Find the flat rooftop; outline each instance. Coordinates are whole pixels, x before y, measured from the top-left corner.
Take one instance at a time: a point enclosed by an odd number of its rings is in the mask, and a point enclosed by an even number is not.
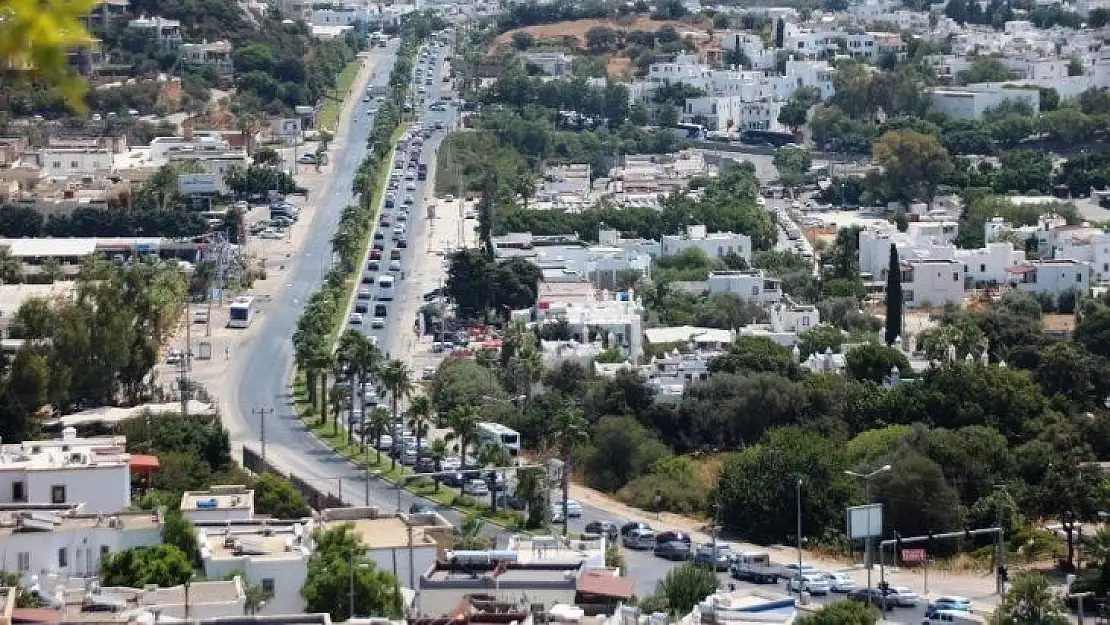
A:
[[[119,529],[154,529],[161,526],[161,522],[157,515],[147,511],[137,512],[123,512],[111,515],[86,514],[70,516],[60,514],[56,511],[32,510],[25,511],[9,510],[0,512],[0,536],[22,533],[43,532],[60,532],[89,530],[100,527]],[[25,520],[29,518],[34,520],[29,523]]]
[[[254,509],[254,492],[241,485],[233,485],[231,486],[215,486],[207,491],[190,491],[183,494],[180,507],[181,511],[192,510],[240,510],[249,511]]]
[[[51,284],[0,284],[0,324],[6,325],[24,303],[31,298],[43,298],[51,300],[61,298],[68,298],[72,296],[76,288],[76,283],[72,281],[61,281]]]
[[[536,585],[559,588],[564,587],[575,588],[579,574],[583,569],[584,563],[579,561],[572,563],[512,564],[497,570],[496,575],[492,567],[472,566],[444,563],[439,563],[428,573],[421,578],[422,587],[436,586],[445,587],[468,587],[477,586],[486,588],[495,583],[506,588]]]
[[[283,525],[263,523],[244,528],[242,525],[223,528],[204,528],[198,537],[205,557],[220,558],[259,557],[301,558],[307,554],[304,537],[309,530],[299,523],[292,523]],[[296,527],[300,527],[301,539],[298,539]],[[287,552],[287,546],[293,547]]]
[[[400,518],[395,516],[373,519],[360,519],[327,521],[321,524],[324,530],[343,524],[353,524],[355,533],[360,535],[362,543],[370,550],[409,547],[409,534],[406,523]],[[414,547],[429,546],[436,546],[435,541],[425,534],[421,527],[415,526],[412,530],[412,543]]]
[[[84,468],[91,469],[127,465],[131,455],[125,452],[126,440],[123,436],[90,438],[79,438],[70,429],[59,439],[28,441],[16,444],[0,445],[0,471],[41,471],[74,470]]]

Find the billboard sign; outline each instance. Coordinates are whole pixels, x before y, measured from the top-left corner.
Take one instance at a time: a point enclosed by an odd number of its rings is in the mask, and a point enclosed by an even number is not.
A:
[[[862,506],[847,507],[847,534],[850,539],[865,539],[882,535],[882,504],[870,504]]]
[[[219,192],[219,187],[220,179],[216,173],[195,173],[179,174],[178,178],[179,192],[184,196],[195,195],[215,194]]]

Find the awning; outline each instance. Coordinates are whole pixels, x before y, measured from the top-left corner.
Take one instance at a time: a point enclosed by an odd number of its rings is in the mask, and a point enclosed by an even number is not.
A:
[[[129,464],[130,468],[135,471],[146,472],[152,472],[157,471],[160,467],[159,461],[157,457],[153,455],[136,454],[131,456]]]

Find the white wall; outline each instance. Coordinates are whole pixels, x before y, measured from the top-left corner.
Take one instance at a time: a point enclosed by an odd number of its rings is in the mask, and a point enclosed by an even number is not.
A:
[[[94,526],[90,523],[78,524],[66,521],[52,532],[13,532],[6,530],[0,536],[0,567],[6,571],[19,573],[25,585],[29,585],[31,576],[57,573],[63,576],[82,577],[97,576],[103,552],[112,553],[129,548],[161,544],[160,526],[146,521],[134,521],[134,527],[128,527],[129,521],[128,516],[122,516],[123,528],[111,528],[106,525]],[[60,565],[60,550],[65,550],[65,566]]]
[[[744,300],[763,303],[774,303],[780,301],[782,297],[781,285],[778,280],[766,277],[760,274],[742,273],[710,273],[708,280],[709,293],[732,293]]]
[[[906,308],[917,308],[926,303],[932,306],[942,306],[949,303],[958,304],[962,303],[964,292],[964,275],[962,262],[953,261],[915,262],[911,261],[903,265],[902,289]]]
[[[130,469],[125,463],[115,466],[81,466],[26,470],[19,466],[0,471],[0,503],[29,503],[38,504],[61,503],[85,503],[83,513],[112,513],[121,511],[130,506]],[[52,501],[52,490],[54,486],[65,486],[65,500],[60,502]],[[13,500],[14,483],[23,483],[24,501]]]
[[[1035,279],[1027,282],[1017,282],[1016,287],[1020,290],[1025,292],[1049,294],[1055,297],[1070,291],[1075,291],[1082,295],[1087,293],[1091,286],[1090,282],[1092,273],[1090,266],[1084,263],[1060,261],[1033,261],[1032,266],[1036,268]]]
[[[412,547],[412,567],[410,568],[410,559],[408,547],[404,547],[367,550],[367,557],[373,561],[378,569],[395,573],[402,587],[411,587],[410,580],[419,586],[420,576],[427,572],[436,562],[437,549],[435,545],[423,545]]]
[[[234,572],[240,571],[254,584],[263,584],[263,580],[273,580],[274,595],[267,600],[262,612],[264,614],[291,614],[304,612],[304,599],[299,593],[306,579],[308,554],[303,554],[300,558],[294,553],[284,553],[277,556],[241,556],[205,558],[203,562],[205,575],[211,579],[221,579]]]
[[[662,240],[662,257],[677,254],[689,248],[697,248],[702,250],[711,258],[721,258],[730,253],[735,253],[750,262],[752,252],[751,239],[747,235],[731,233],[714,233],[702,236],[683,236],[665,235]]]
[[[1024,261],[1024,252],[1014,249],[1010,243],[1004,242],[988,243],[986,247],[973,250],[961,250],[957,251],[957,257],[964,265],[964,271],[967,277],[971,279],[973,283],[988,283],[1005,284],[1009,278],[1006,268],[1021,265]]]
[[[98,172],[102,173],[113,169],[113,157],[109,150],[57,150],[43,147],[41,154],[41,160],[43,171],[48,177],[62,177],[91,175]]]

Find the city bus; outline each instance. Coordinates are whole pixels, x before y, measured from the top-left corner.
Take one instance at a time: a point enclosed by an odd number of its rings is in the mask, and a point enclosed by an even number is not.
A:
[[[250,296],[239,296],[229,305],[229,319],[227,327],[232,328],[249,328],[252,322],[255,312],[253,305],[254,298]]]
[[[501,445],[508,449],[513,458],[519,456],[521,449],[521,438],[518,432],[501,424],[489,422],[479,422],[477,429],[477,439],[479,443],[479,447],[485,444]]]

